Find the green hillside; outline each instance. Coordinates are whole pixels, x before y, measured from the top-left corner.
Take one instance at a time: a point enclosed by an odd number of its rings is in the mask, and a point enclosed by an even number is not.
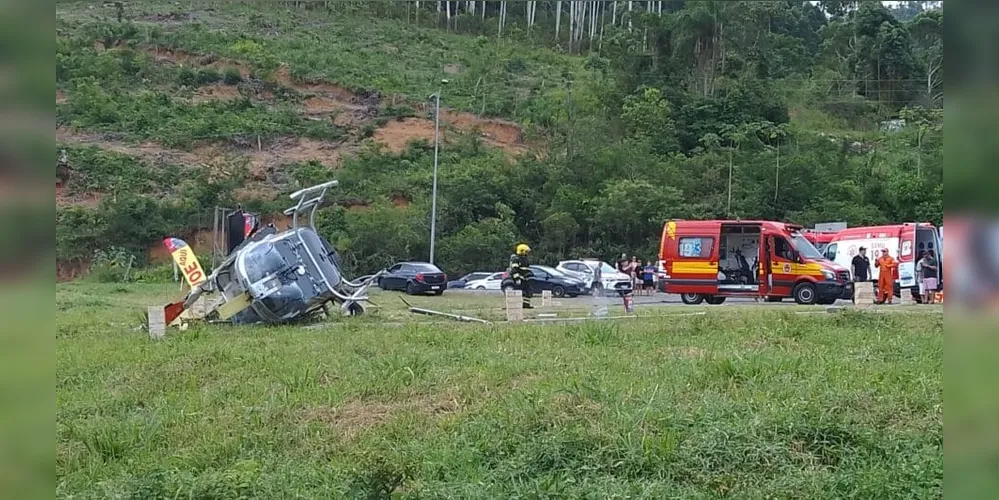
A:
[[[312,2],[151,2],[98,5],[88,2],[57,2],[57,154],[66,149],[70,167],[57,194],[57,248],[60,261],[85,263],[97,249],[121,248],[144,261],[160,237],[209,226],[213,207],[238,203],[269,214],[282,210],[284,195],[307,183],[339,178],[338,204],[322,212],[322,228],[355,272],[371,271],[400,258],[426,258],[434,136],[427,96],[441,88],[445,134],[440,163],[438,214],[438,258],[449,273],[501,267],[514,242],[529,241],[542,262],[569,256],[627,253],[652,258],[663,221],[669,218],[741,217],[786,220],[806,225],[829,220],[856,224],[942,219],[942,10],[897,17],[879,3],[862,3],[857,10],[839,9],[843,2],[637,2],[629,13],[624,2],[563,2],[558,36],[554,35],[559,2],[447,2],[451,16],[430,2]]]

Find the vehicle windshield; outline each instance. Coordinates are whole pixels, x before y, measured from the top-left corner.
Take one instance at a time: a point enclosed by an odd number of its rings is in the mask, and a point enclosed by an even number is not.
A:
[[[817,260],[824,260],[825,258],[821,252],[799,232],[793,232],[791,235],[792,243],[795,249],[803,258]]]

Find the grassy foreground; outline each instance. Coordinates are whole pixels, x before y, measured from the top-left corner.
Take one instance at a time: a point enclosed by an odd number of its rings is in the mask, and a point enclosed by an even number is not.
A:
[[[344,320],[323,328],[238,328],[199,325],[154,343],[137,327],[141,307],[177,296],[175,286],[68,283],[56,286],[57,497],[83,498],[445,498],[632,497],[923,498],[943,495],[942,406],[943,316],[939,314],[794,314],[797,308],[716,307],[704,315],[677,315],[689,309],[677,308],[627,321],[513,326],[421,323],[384,309],[364,320]]]

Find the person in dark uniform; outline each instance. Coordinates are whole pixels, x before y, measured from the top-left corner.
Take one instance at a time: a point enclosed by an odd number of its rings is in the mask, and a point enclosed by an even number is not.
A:
[[[532,295],[530,287],[530,278],[533,274],[529,267],[528,255],[532,251],[528,245],[521,243],[516,246],[515,253],[510,256],[510,276],[514,283],[514,288],[522,291],[523,309],[529,309],[533,308],[530,301]]]
[[[866,254],[866,248],[862,246],[858,250],[858,254],[851,260],[853,274],[855,283],[866,282],[870,280],[870,270],[871,264],[869,259]],[[876,285],[872,283],[872,287],[876,292]]]

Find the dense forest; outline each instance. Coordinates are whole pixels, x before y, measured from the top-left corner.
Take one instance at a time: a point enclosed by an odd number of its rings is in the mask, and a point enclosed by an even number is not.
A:
[[[89,9],[87,3],[57,2],[57,155],[68,150],[70,170],[62,203],[57,196],[57,245],[60,259],[82,261],[113,248],[147,259],[147,250],[166,234],[183,234],[208,225],[214,206],[239,204],[270,214],[283,209],[285,195],[303,185],[335,178],[341,181],[334,205],[321,211],[320,229],[342,252],[353,272],[373,271],[398,259],[428,258],[433,138],[417,134],[406,148],[385,148],[385,130],[432,121],[434,111],[426,96],[440,90],[442,107],[478,119],[472,130],[448,130],[440,154],[436,260],[450,273],[501,268],[515,242],[529,242],[542,262],[573,256],[609,257],[623,252],[653,259],[663,222],[671,218],[757,218],[790,221],[808,226],[818,222],[845,221],[852,225],[942,219],[943,10],[939,2],[902,2],[890,8],[879,2],[733,1],[168,2]],[[320,158],[278,157],[265,172],[239,155],[261,155],[291,139],[326,144],[338,160],[335,165]],[[303,111],[331,83],[348,92],[355,120],[341,120],[343,109],[318,117]],[[513,148],[488,133],[489,125],[516,122],[520,131]],[[240,90],[233,100],[206,99],[228,86]],[[226,152],[207,159],[202,153],[206,143]]]

